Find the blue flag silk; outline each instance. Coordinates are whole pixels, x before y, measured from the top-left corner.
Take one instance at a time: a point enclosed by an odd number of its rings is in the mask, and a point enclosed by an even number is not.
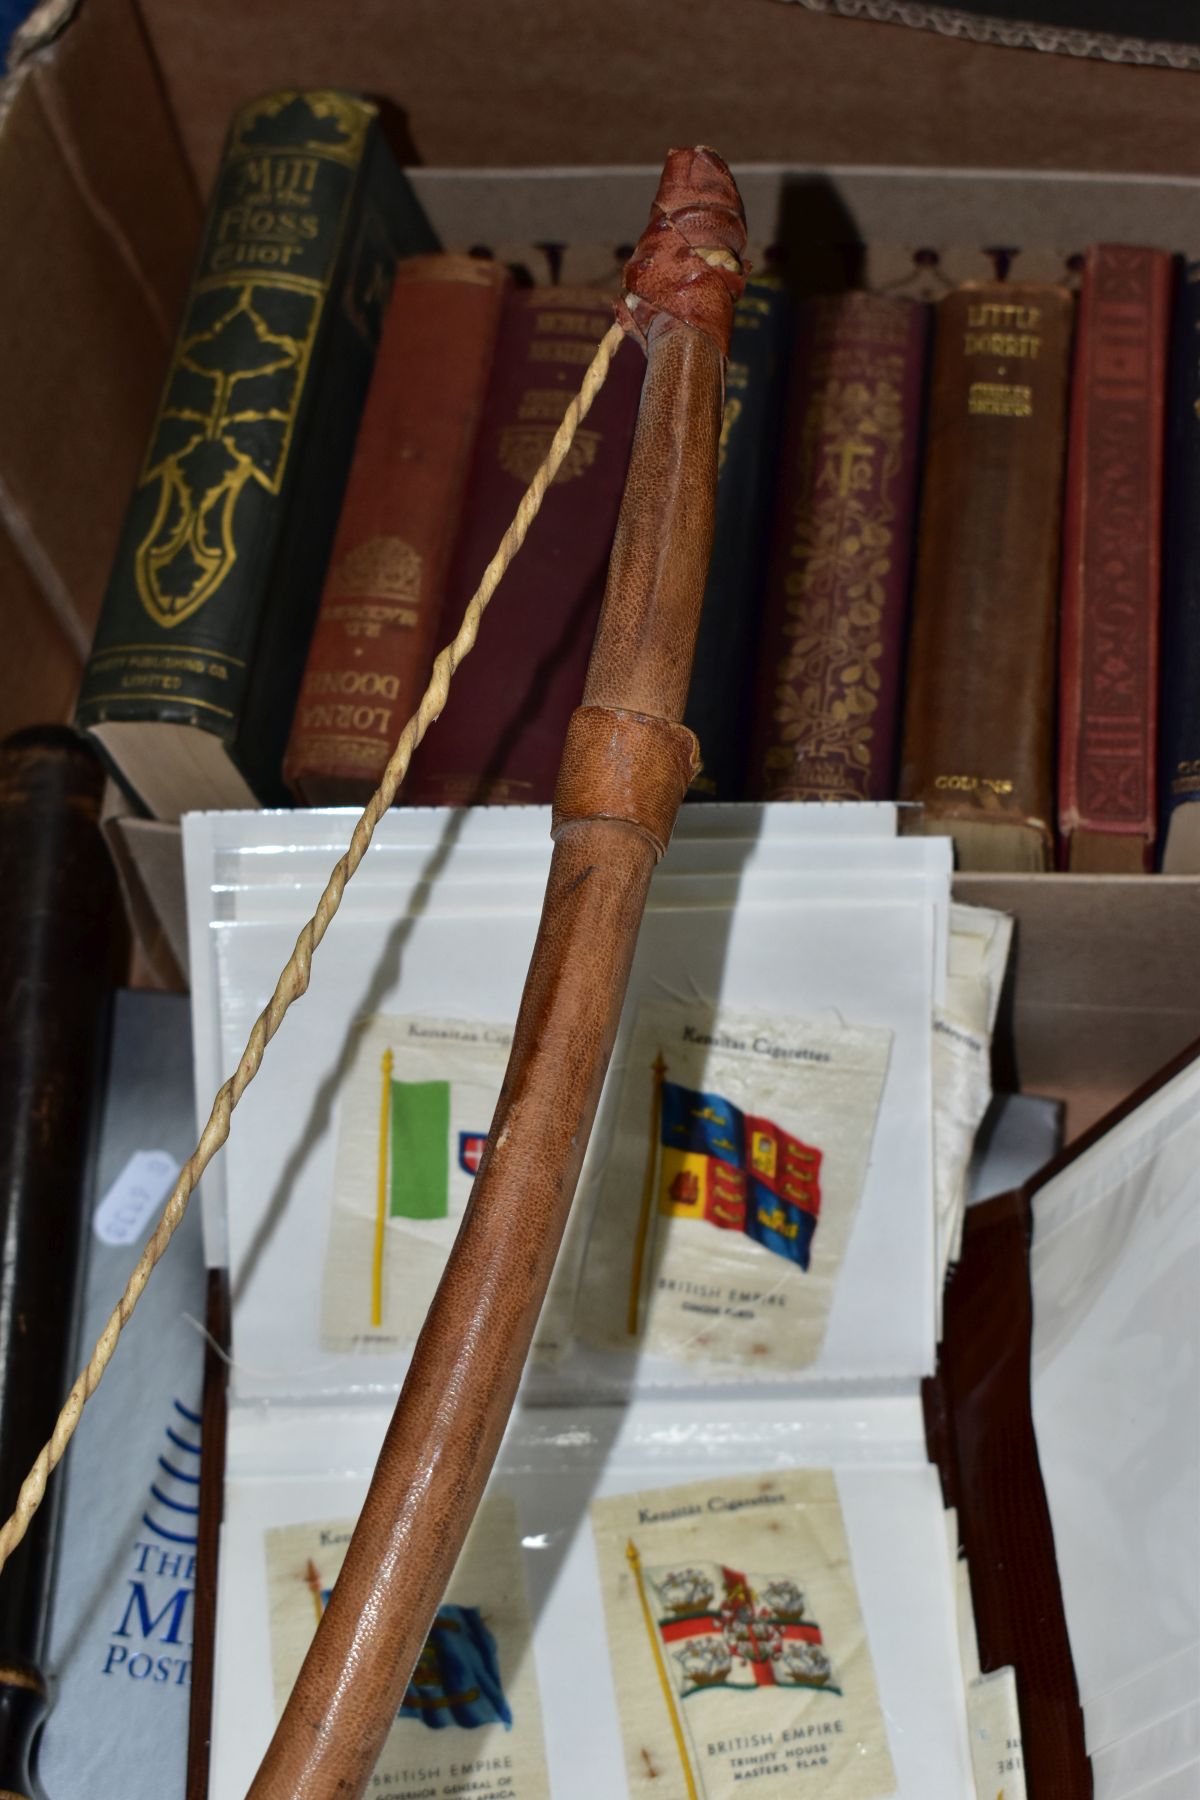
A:
[[[513,1726],[512,1712],[502,1689],[496,1641],[477,1608],[445,1604],[439,1609],[398,1714],[398,1719],[416,1719],[435,1731],[453,1725],[470,1729],[499,1722],[508,1730]],[[322,1590],[322,1604],[327,1604],[331,1590]]]
[[[496,1643],[477,1608],[443,1605],[437,1615],[400,1710],[400,1717],[418,1718],[434,1730],[453,1724],[470,1728],[499,1722],[511,1729],[512,1713],[502,1689]]]

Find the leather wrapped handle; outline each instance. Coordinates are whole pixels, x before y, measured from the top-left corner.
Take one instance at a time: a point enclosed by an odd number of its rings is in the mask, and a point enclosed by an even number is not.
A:
[[[725,163],[710,150],[687,150],[669,155],[650,224],[628,267],[620,317],[645,344],[648,360],[629,470],[581,712],[573,722],[559,790],[554,850],[542,915],[497,1110],[466,1213],[417,1345],[341,1574],[248,1800],[359,1800],[394,1719],[486,1484],[508,1419],[566,1222],[615,1037],[651,873],[687,785],[694,743],[680,728],[711,545],[725,356],[746,239],[740,198]]]
[[[587,818],[623,820],[643,831],[654,847],[656,860],[664,854],[677,812],[699,764],[697,739],[685,726],[660,718],[616,708],[582,705],[574,711],[569,723],[554,799],[551,830],[556,841],[563,827]]]

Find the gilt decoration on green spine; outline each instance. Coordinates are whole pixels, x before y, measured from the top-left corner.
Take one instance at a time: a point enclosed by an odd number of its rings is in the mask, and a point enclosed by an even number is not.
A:
[[[238,505],[249,483],[274,496],[280,493],[321,316],[322,302],[341,242],[349,193],[346,170],[358,166],[373,110],[343,95],[282,93],[251,103],[237,116],[220,176],[200,269],[176,348],[140,483],[154,492],[153,513],[135,550],[134,573],[139,599],[154,624],[169,630],[191,618],[220,590],[238,562]]]
[[[210,202],[201,249],[146,454],[130,501],[76,711],[77,725],[101,734],[106,753],[136,791],[136,744],[108,728],[145,722],[203,730],[221,738],[236,769],[263,803],[283,803],[280,760],[295,697],[397,257],[436,251],[437,239],[381,135],[377,107],[348,92],[287,90],[253,99],[233,119]]]
[[[152,620],[163,628],[175,627],[198,611],[227,578],[237,559],[235,512],[244,487],[253,480],[272,496],[279,492],[320,313],[320,298],[310,284],[275,279],[227,285],[196,295],[187,321],[194,329],[179,342],[142,480],[158,485],[155,514],[135,553],[137,593]]]

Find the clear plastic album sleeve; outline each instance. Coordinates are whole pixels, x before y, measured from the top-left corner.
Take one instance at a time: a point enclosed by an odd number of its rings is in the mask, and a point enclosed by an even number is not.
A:
[[[884,836],[838,839],[826,834],[745,840],[686,831],[652,887],[620,1030],[562,1252],[541,1319],[527,1385],[533,1399],[619,1399],[660,1388],[918,1378],[932,1370],[938,1265],[933,1114],[933,1010],[947,983],[948,861],[945,846]],[[520,842],[520,817],[499,877],[487,882],[474,844],[391,846],[386,891],[376,873],[347,902],[315,959],[312,984],[240,1105],[231,1141],[203,1187],[210,1255],[229,1264],[235,1294],[231,1391],[237,1400],[295,1401],[397,1391],[468,1197],[502,1079],[545,877],[543,841]],[[302,854],[196,847],[201,825],[229,833],[226,821],[188,821],[192,903],[211,915],[195,934],[197,1085],[213,1091],[236,1060],[316,894]]]
[[[967,1685],[958,1633],[955,1564],[936,1474],[925,1461],[919,1410],[910,1400],[826,1401],[788,1418],[760,1400],[720,1414],[707,1403],[643,1402],[638,1408],[519,1412],[369,1790],[406,1800],[556,1796],[602,1800],[624,1793],[670,1800],[734,1800],[748,1790],[776,1800],[972,1794]],[[333,1423],[320,1448],[314,1417],[278,1423],[273,1474],[250,1473],[236,1420],[230,1436],[231,1464],[247,1470],[227,1484],[219,1611],[211,1794],[234,1800],[252,1774],[335,1577],[366,1481],[369,1450]]]
[[[368,1790],[399,1800],[992,1800],[1023,1795],[1019,1675],[981,1656],[959,1528],[930,1455],[920,1386],[934,1377],[942,1274],[959,1241],[972,1127],[987,1100],[986,1055],[1009,933],[997,915],[950,907],[947,845],[896,836],[893,809],[696,809],[653,882],[623,1018],[562,1251],[499,1461]],[[209,1800],[242,1800],[332,1590],[410,1352],[468,1200],[504,1069],[549,857],[545,814],[393,816],[314,964],[312,987],[273,1043],[204,1192],[209,1259],[228,1267],[232,1322],[213,1684]],[[290,819],[218,817],[187,821],[199,1110],[232,1066],[319,891],[341,822],[314,813]]]

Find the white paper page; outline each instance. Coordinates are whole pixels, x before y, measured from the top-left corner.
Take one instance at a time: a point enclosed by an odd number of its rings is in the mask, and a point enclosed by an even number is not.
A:
[[[332,1356],[320,1351],[320,1293],[329,1219],[342,1066],[353,1022],[368,1013],[414,1014],[512,1022],[534,936],[535,915],[498,913],[493,902],[485,924],[432,912],[388,926],[347,926],[328,935],[313,985],[243,1100],[224,1160],[234,1298],[234,1394],[238,1397],[395,1388],[408,1356]],[[867,1175],[821,1355],[811,1374],[911,1379],[931,1370],[933,1353],[933,1251],[930,1068],[931,914],[927,905],[758,906],[741,903],[733,914],[722,908],[653,909],[646,918],[631,980],[632,1017],[639,997],[736,996],[739,1007],[815,1019],[827,1014],[892,1031],[892,1051]],[[290,947],[289,927],[217,926],[211,931],[218,955],[223,1062],[231,1067]],[[615,1081],[608,1084],[595,1139],[599,1151]],[[613,1073],[620,1071],[623,1039],[618,1040]]]
[[[1090,1737],[1090,1701],[1102,1696],[1103,1735],[1145,1725],[1132,1706],[1122,1719],[1119,1690],[1200,1644],[1200,1261],[1200,1064],[1193,1064],[1035,1195],[1033,1255],[1033,1419],[1053,1525],[1069,1635]]]
[[[588,1505],[600,1496],[640,1492],[745,1474],[833,1467],[896,1783],[888,1792],[906,1800],[963,1800],[972,1793],[951,1578],[938,1478],[923,1460],[919,1408],[915,1400],[853,1403],[831,1399],[802,1410],[750,1405],[731,1417],[713,1417],[711,1407],[638,1405],[622,1420],[601,1414],[539,1412],[518,1419],[505,1444],[493,1486],[514,1496],[519,1507],[552,1794],[560,1800],[613,1800],[626,1792],[620,1723]],[[356,1449],[344,1416],[334,1426],[335,1453],[353,1473],[314,1475],[314,1446],[331,1447],[311,1415],[307,1431],[294,1417],[279,1430],[234,1426],[221,1561],[211,1800],[240,1800],[273,1726],[263,1533],[272,1526],[354,1516],[366,1486],[365,1468],[386,1424],[383,1414],[363,1409]],[[248,1465],[257,1471],[272,1463],[291,1472],[273,1477],[239,1472],[244,1440],[252,1440]],[[729,1538],[732,1555],[737,1545],[735,1512]]]
[[[659,868],[659,876],[710,873],[757,875],[798,871],[815,874],[840,872],[870,880],[878,869],[911,876],[922,874],[943,876],[948,887],[952,872],[952,847],[945,838],[844,837],[826,833],[763,838],[690,833],[678,826]],[[454,829],[468,815],[450,814],[445,837],[438,845],[375,843],[355,874],[353,890],[404,891],[417,882],[509,880],[521,876],[545,879],[553,847],[549,833],[532,840],[517,836],[500,845]],[[314,850],[299,845],[289,851],[266,847],[212,848],[211,889],[215,919],[269,918],[272,906],[293,914],[309,906],[325,885],[335,853],[332,846]]]
[[[184,816],[183,836],[190,931],[220,912],[213,895],[315,884],[319,889],[346,848],[359,815],[353,808],[197,812]],[[545,867],[549,863],[551,814],[548,807],[407,808],[394,806],[377,827],[359,879],[369,880],[397,856],[448,865],[453,859],[476,852],[497,859],[516,851]],[[808,803],[685,805],[680,812],[674,835],[680,844],[716,840],[756,843],[766,849],[798,843],[896,839],[897,808],[892,804]]]
[[[779,836],[767,839],[677,835],[655,874],[651,895],[669,877],[709,874],[757,881],[758,877],[802,874],[806,880],[836,879],[874,900],[887,896],[876,888],[881,877],[928,878],[928,892],[938,911],[938,939],[948,949],[950,864],[948,840]],[[532,883],[541,894],[549,868],[552,844],[548,836],[535,842],[513,841],[501,847],[449,835],[438,847],[374,844],[344,894],[341,908],[349,915],[368,915],[412,905],[415,897],[441,893],[448,885]],[[207,838],[210,814],[193,822],[193,905],[207,908],[211,921],[295,920],[298,925],[311,915],[327,881],[333,857],[332,850],[216,849]],[[472,815],[450,814],[449,826]]]
[[[186,814],[182,825],[192,988],[208,984],[212,973],[206,926],[214,919],[237,917],[257,889],[287,894],[312,886],[319,894],[348,843],[358,816],[354,809],[299,809]],[[389,864],[418,862],[428,876],[460,867],[459,859],[489,858],[494,872],[514,857],[543,872],[548,868],[551,849],[549,807],[393,808],[377,826],[368,855],[354,880],[387,882]],[[897,809],[893,804],[807,803],[688,805],[682,808],[674,833],[677,844],[717,846],[716,857],[736,869],[751,843],[757,855],[806,844],[831,848],[848,841],[896,842]],[[205,1021],[198,1030],[198,1047],[210,1052]]]
[[[1149,1667],[1105,1693],[1089,1697],[1085,1717],[1085,1734],[1090,1755],[1186,1707],[1200,1694],[1200,1643]]]
[[[676,830],[681,837],[712,835],[749,837],[766,844],[779,838],[833,836],[842,838],[897,837],[899,807],[891,802],[835,802],[703,803],[687,802],[680,809]]]
[[[893,803],[834,802],[826,803],[688,803],[680,809],[676,830],[683,837],[751,838],[767,842],[799,837],[896,838],[898,809]],[[205,821],[215,851],[247,851],[258,855],[301,854],[311,850],[343,851],[359,815],[359,808],[249,809],[187,814],[184,823],[186,833]],[[463,842],[495,845],[548,842],[551,811],[549,806],[415,807],[396,805],[377,826],[374,846],[436,846],[450,831]]]
[[[1095,1800],[1132,1800],[1138,1791],[1196,1763],[1200,1756],[1200,1701],[1193,1699],[1190,1705],[1154,1722],[1102,1750],[1090,1752],[1093,1771]]]
[[[1140,1786],[1129,1794],[1128,1800],[1195,1800],[1200,1791],[1200,1759],[1195,1759],[1147,1786]]]
[[[864,841],[853,846],[871,854],[847,859],[840,854],[810,856],[800,845],[786,845],[739,868],[739,845],[732,840],[698,840],[682,867],[665,859],[651,879],[647,909],[696,901],[732,905],[751,900],[835,900],[844,897],[854,901],[923,900],[932,908],[934,921],[934,1001],[940,1005],[945,1000],[950,946],[950,865],[928,868],[901,854],[910,841]],[[498,859],[492,853],[452,856],[433,870],[404,856],[355,881],[346,891],[339,910],[339,930],[348,922],[392,922],[403,912],[443,906],[484,915],[492,908],[541,910],[550,856],[513,847]],[[314,913],[322,888],[305,884],[286,888],[256,887],[217,893],[216,922],[289,922],[294,933]],[[912,847],[949,845],[949,839],[911,840]]]
[[[942,1300],[949,1267],[959,1254],[966,1201],[967,1175],[976,1132],[985,1115],[991,1094],[991,1040],[1012,934],[1012,919],[993,910],[956,904],[951,907],[947,975],[934,1017],[935,1171],[938,1319],[940,1337]]]

